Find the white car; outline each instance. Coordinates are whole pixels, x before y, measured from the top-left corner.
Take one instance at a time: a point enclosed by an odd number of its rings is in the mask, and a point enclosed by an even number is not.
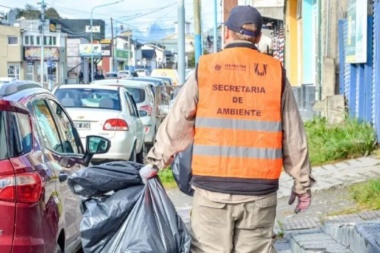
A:
[[[112,85],[121,86],[127,89],[132,96],[137,105],[139,116],[144,126],[145,136],[145,144],[148,150],[152,147],[155,141],[156,133],[159,126],[160,121],[156,116],[156,112],[154,95],[151,88],[151,84],[145,81],[126,79],[120,79],[116,80],[99,80],[92,82],[92,85]]]
[[[151,75],[150,74],[150,72],[148,70],[144,69],[136,69],[135,71],[139,77],[143,77]]]
[[[95,155],[92,161],[119,160],[128,160],[143,163],[145,158],[146,150],[144,140],[145,137],[143,124],[138,115],[137,107],[128,91],[123,87],[104,85],[62,85],[57,87],[54,91],[55,95],[71,116],[83,142],[85,142],[86,136],[95,135],[103,136],[111,141],[111,147],[107,154]]]
[[[8,77],[0,77],[0,84],[5,83],[16,82],[17,80],[16,78]]]
[[[132,75],[130,71],[128,70],[120,70],[122,71],[118,71],[117,76],[119,78],[127,78],[132,77]]]

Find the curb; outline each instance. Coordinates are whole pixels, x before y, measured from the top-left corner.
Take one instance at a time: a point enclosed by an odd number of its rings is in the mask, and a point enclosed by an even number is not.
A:
[[[353,252],[372,253],[380,253],[380,220],[377,221],[373,221],[363,222],[356,224],[352,223],[340,224],[326,224],[325,228],[325,232],[333,238],[347,247],[349,247]]]

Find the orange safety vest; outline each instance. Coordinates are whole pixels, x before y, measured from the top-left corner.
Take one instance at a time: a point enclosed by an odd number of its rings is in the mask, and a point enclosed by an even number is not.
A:
[[[282,168],[282,128],[281,103],[283,74],[281,63],[273,58],[252,49],[253,45],[249,47],[243,46],[228,48],[216,54],[202,56],[199,61],[197,75],[199,90],[199,101],[197,107],[192,165],[193,184],[202,188],[214,191],[231,193],[260,195],[278,190],[278,181]]]

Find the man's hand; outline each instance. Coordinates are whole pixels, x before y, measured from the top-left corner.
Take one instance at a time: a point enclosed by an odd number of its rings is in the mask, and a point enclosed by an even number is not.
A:
[[[311,203],[311,194],[309,190],[307,193],[301,195],[296,193],[293,191],[292,190],[288,203],[290,205],[292,205],[297,197],[298,198],[298,202],[296,208],[295,207],[295,212],[296,214],[303,211],[307,210]]]
[[[156,176],[158,172],[158,168],[150,164],[147,164],[139,170],[140,177],[141,177],[144,184],[146,184],[146,181],[150,179],[151,178]]]

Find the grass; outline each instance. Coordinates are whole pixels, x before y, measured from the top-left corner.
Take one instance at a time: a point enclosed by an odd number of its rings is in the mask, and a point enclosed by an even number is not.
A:
[[[380,179],[373,179],[363,183],[355,184],[349,188],[349,192],[351,193],[352,197],[356,203],[360,206],[364,207],[371,210],[380,210]]]
[[[341,124],[330,125],[325,118],[315,118],[312,120],[305,123],[305,128],[308,139],[310,161],[313,166],[336,162],[341,160],[355,158],[362,156],[369,155],[376,147],[376,135],[374,129],[370,124],[361,122],[355,119],[347,118]]]
[[[345,215],[359,213],[365,211],[380,210],[380,179],[373,179],[366,182],[355,184],[348,188],[349,196],[355,201],[356,205],[339,211],[333,212],[328,213],[327,216]]]
[[[158,175],[162,183],[166,189],[175,188],[177,187],[177,185],[174,179],[172,171],[169,166],[169,168],[168,168],[164,170],[159,171]]]

